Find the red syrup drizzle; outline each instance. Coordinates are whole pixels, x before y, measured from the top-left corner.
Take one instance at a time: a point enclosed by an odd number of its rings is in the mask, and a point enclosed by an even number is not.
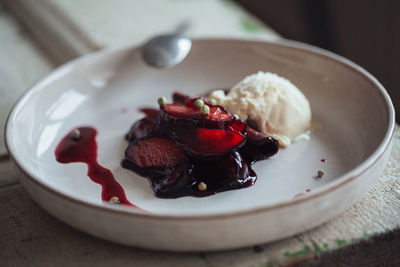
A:
[[[133,152],[130,152],[131,146],[148,138],[152,138],[157,137],[163,139],[174,140],[167,135],[174,130],[165,130],[170,124],[165,125],[163,130],[160,129],[160,110],[152,108],[141,108],[140,111],[145,114],[145,117],[135,122],[126,136],[126,139],[129,143],[123,160],[121,163],[122,167],[130,170],[148,179],[156,196],[162,198],[177,198],[186,196],[203,197],[212,195],[224,191],[249,187],[255,184],[257,176],[251,165],[257,161],[265,159],[275,154],[278,150],[279,144],[277,140],[265,136],[253,129],[247,128],[247,143],[237,151],[220,157],[203,159],[206,157],[187,155],[187,160],[180,165],[174,167],[172,171],[166,167],[162,174],[159,169],[156,174],[152,169],[140,167],[136,164],[133,158]],[[174,94],[174,103],[181,103],[185,102],[186,96]],[[200,182],[204,182],[208,187],[205,191],[199,190],[198,186]],[[146,154],[150,154],[155,153],[154,157],[158,157],[157,152],[149,149]],[[190,134],[192,128],[188,127],[183,133]],[[148,149],[146,144],[141,148]],[[174,122],[170,122],[174,127]],[[179,131],[175,129],[176,134]]]
[[[60,142],[57,146],[55,152],[56,160],[61,163],[75,163],[77,162],[86,163],[88,167],[88,172],[87,174],[92,181],[102,186],[102,191],[101,196],[103,201],[108,201],[113,197],[118,197],[119,203],[139,208],[128,201],[123,188],[115,179],[111,171],[101,166],[97,161],[97,144],[96,140],[97,130],[90,127],[79,127],[67,134]],[[79,131],[79,137],[74,137],[73,132],[77,130]]]

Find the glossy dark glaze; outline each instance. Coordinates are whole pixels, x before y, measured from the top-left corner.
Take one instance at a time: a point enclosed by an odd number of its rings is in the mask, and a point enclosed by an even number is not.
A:
[[[268,158],[278,151],[279,144],[277,140],[269,137],[259,135],[260,133],[251,128],[250,133],[243,144],[238,146],[228,154],[222,156],[202,157],[188,152],[183,145],[177,142],[187,153],[187,161],[172,169],[166,169],[164,173],[156,175],[154,173],[147,173],[139,172],[137,168],[133,168],[132,162],[126,156],[122,162],[122,166],[146,177],[149,181],[154,192],[157,197],[166,198],[176,198],[186,196],[191,196],[202,197],[212,195],[224,191],[248,187],[253,185],[256,181],[257,177],[251,166],[254,162]],[[155,115],[161,112],[157,109],[145,109],[145,117],[134,124],[126,136],[127,141],[130,143],[147,135],[152,136],[161,136],[176,141],[175,135],[179,132],[173,130],[174,125],[163,126],[159,114],[157,119]],[[174,103],[183,104],[186,100],[185,95],[174,94]],[[188,127],[182,131],[193,139],[193,128]],[[204,191],[200,191],[198,185],[202,182],[206,183],[208,188]],[[246,126],[243,131],[246,136]],[[168,120],[168,125],[172,122]]]
[[[100,185],[101,185],[102,191],[101,196],[103,201],[108,201],[113,197],[118,197],[119,203],[129,205],[137,208],[138,207],[129,202],[123,189],[119,183],[115,179],[111,171],[101,166],[97,161],[97,146],[96,137],[97,133],[96,129],[89,127],[79,127],[78,129],[80,134],[79,138],[74,138],[71,131],[63,138],[57,146],[55,152],[56,160],[61,163],[74,163],[79,162],[87,164],[88,170],[87,174],[92,181]]]
[[[256,174],[246,162],[245,162],[237,151],[224,159],[217,161],[206,162],[202,161],[197,161],[194,159],[190,159],[164,175],[148,175],[147,177],[156,196],[162,198],[176,198],[186,196],[190,196],[203,197],[215,194],[219,192],[248,187],[254,184],[257,178]],[[199,182],[203,182],[207,184],[207,190],[201,192],[198,188]],[[121,165],[130,169],[125,159]]]

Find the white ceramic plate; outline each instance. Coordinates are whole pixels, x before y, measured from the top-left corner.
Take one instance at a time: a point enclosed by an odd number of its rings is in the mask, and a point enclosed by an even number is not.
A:
[[[141,60],[139,48],[127,47],[97,52],[73,61],[59,68],[33,87],[18,101],[9,117],[6,129],[6,143],[11,156],[23,174],[21,181],[31,195],[43,208],[66,223],[93,235],[117,242],[146,248],[187,251],[229,249],[279,239],[316,226],[338,214],[365,193],[385,166],[389,155],[389,143],[394,127],[394,112],[389,96],[377,80],[357,65],[326,51],[294,42],[271,43],[233,40],[196,40],[189,56],[182,64],[167,70],[158,70],[147,67]],[[201,94],[214,88],[229,88],[245,76],[260,70],[273,72],[289,79],[302,90],[311,103],[314,120],[311,140],[293,144],[268,160],[255,163],[254,169],[258,175],[257,183],[249,188],[225,192],[205,198],[184,197],[177,199],[160,199],[155,197],[146,180],[119,166],[126,144],[123,137],[133,122],[142,116],[138,111],[139,106],[156,106],[156,99],[161,95],[170,97],[173,91],[178,90],[193,96]],[[143,212],[133,208],[103,203],[100,196],[100,187],[86,176],[86,166],[80,163],[63,165],[56,162],[54,154],[55,146],[70,129],[83,125],[91,125],[98,129],[99,162],[111,170],[126,192],[129,200],[147,211]],[[318,169],[324,170],[325,174],[320,180],[315,178]],[[302,197],[294,198],[298,193],[306,193]]]

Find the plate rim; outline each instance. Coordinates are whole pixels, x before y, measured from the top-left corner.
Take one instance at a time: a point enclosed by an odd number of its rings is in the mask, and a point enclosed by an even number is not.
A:
[[[174,220],[195,220],[224,219],[233,217],[244,216],[294,206],[304,202],[307,202],[340,188],[360,176],[374,165],[381,157],[388,148],[394,133],[395,123],[395,113],[393,105],[389,95],[381,83],[371,74],[363,68],[350,60],[327,50],[311,45],[292,40],[281,40],[275,41],[232,38],[192,38],[194,45],[204,42],[232,42],[246,44],[265,44],[285,47],[302,50],[320,56],[328,58],[342,64],[346,67],[361,74],[369,81],[374,84],[385,104],[386,110],[388,116],[387,127],[385,134],[378,147],[363,161],[358,165],[329,183],[321,186],[314,191],[300,198],[285,200],[276,203],[254,208],[249,208],[244,210],[221,213],[209,214],[192,214],[188,215],[180,214],[173,214],[151,213],[145,211],[122,205],[106,205],[83,200],[56,189],[46,184],[38,177],[25,168],[18,162],[16,153],[8,142],[11,138],[12,122],[16,114],[34,91],[40,90],[47,84],[73,69],[74,66],[87,60],[98,57],[105,57],[116,53],[130,50],[132,51],[141,49],[142,44],[127,44],[105,48],[79,57],[59,66],[35,83],[25,92],[20,96],[13,106],[7,118],[4,133],[5,144],[9,157],[18,168],[31,182],[52,194],[63,199],[88,208],[94,208],[102,211],[116,213],[120,215],[139,217],[151,219]]]

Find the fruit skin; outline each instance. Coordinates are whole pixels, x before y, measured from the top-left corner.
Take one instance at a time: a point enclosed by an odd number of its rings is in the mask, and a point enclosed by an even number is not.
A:
[[[240,153],[251,163],[253,163],[257,161],[266,159],[277,153],[279,149],[279,141],[271,136],[267,136],[257,131],[249,126],[247,126],[247,141],[245,146],[240,149]]]
[[[143,136],[153,135],[157,133],[159,129],[158,126],[159,116],[160,112],[158,109],[148,108],[144,108],[140,110],[140,111],[146,115],[145,117],[135,122],[132,126],[127,134],[126,133],[125,139],[129,142],[131,142],[138,138],[145,137]]]
[[[186,95],[179,93],[174,93],[173,98],[174,104],[165,104],[159,109],[146,108],[141,110],[146,116],[134,124],[126,137],[129,143],[128,147],[125,152],[125,157],[121,165],[143,176],[147,177],[156,196],[162,198],[175,198],[185,196],[208,196],[219,192],[251,186],[256,182],[256,175],[250,165],[256,161],[268,158],[277,152],[279,148],[279,142],[274,138],[266,136],[234,117],[221,106],[212,105],[202,98],[191,99]],[[200,110],[193,105],[196,100],[200,100],[210,107],[210,112],[202,115]],[[199,191],[199,182],[207,183],[207,190]],[[150,142],[137,149],[137,145],[143,142]],[[133,156],[129,153],[132,148],[136,149]],[[144,157],[144,161],[136,160],[140,156]]]
[[[166,175],[162,177],[161,176],[154,178],[148,178],[151,185],[152,189],[157,197],[162,198],[176,198],[187,195],[190,195],[196,182],[194,176],[192,176],[193,168],[193,164],[188,162],[179,166]]]
[[[170,136],[189,156],[206,160],[213,160],[217,157],[223,156],[236,151],[244,145],[246,141],[246,134],[235,130],[229,126],[226,130],[217,129],[195,128],[189,128],[171,132]]]
[[[233,152],[241,148],[246,143],[246,131],[247,125],[241,121],[232,117],[229,113],[229,120],[225,120],[214,122],[216,124],[211,125],[208,117],[203,115],[199,114],[198,110],[186,106],[175,104],[167,105],[161,109],[160,120],[160,132],[164,135],[170,138],[175,142],[190,156],[196,158],[200,158],[212,160],[213,158],[222,156]],[[202,127],[204,125],[209,127]]]
[[[131,142],[139,138],[151,135],[157,132],[158,128],[158,126],[150,120],[146,118],[142,118],[144,119],[139,120],[133,124],[127,135],[126,133],[125,139],[129,142]]]
[[[190,97],[189,96],[179,92],[174,92],[173,95],[173,103],[177,104],[181,104],[184,105],[186,101],[190,99]]]
[[[253,185],[256,180],[256,175],[242,157],[239,152],[234,152],[230,154],[212,161],[195,161],[193,171],[193,175],[199,178],[198,180],[202,181],[207,184],[207,190],[215,191],[214,193],[243,187]]]
[[[183,150],[173,142],[165,137],[157,136],[146,136],[137,139],[130,143],[125,151],[125,156],[121,164],[125,168],[132,170],[140,175],[149,177],[160,176],[164,176],[172,172],[178,166],[187,162],[187,157]]]
[[[160,110],[160,128],[168,130],[176,128],[187,127],[199,127],[213,129],[225,129],[234,119],[232,115],[221,107],[218,106],[210,107],[210,110],[208,114],[203,115],[199,109],[197,109],[189,103],[189,105],[173,104],[167,104],[163,106]]]
[[[175,198],[183,196],[209,196],[223,191],[237,189],[250,186],[254,184],[256,180],[256,175],[237,151],[231,154],[214,161],[193,160],[190,162],[180,165],[164,177],[150,178],[148,179],[156,196],[162,198]],[[199,180],[207,184],[207,189],[201,192],[198,188]]]

